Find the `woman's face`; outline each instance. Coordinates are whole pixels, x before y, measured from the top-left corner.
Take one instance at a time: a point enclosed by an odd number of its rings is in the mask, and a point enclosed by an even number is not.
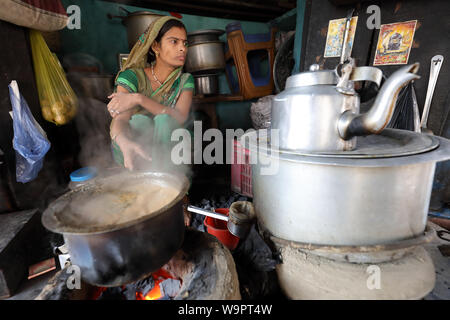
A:
[[[157,59],[164,63],[176,68],[184,65],[186,59],[187,49],[187,35],[185,29],[177,27],[173,27],[163,35],[160,42],[156,44],[153,48],[153,52],[159,52]]]

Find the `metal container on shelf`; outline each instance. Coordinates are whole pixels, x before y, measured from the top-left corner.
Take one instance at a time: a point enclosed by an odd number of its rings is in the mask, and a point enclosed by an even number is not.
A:
[[[199,30],[187,34],[189,46],[185,66],[186,71],[193,74],[212,74],[221,72],[225,67],[224,47],[224,43],[219,40],[219,36],[223,34],[224,30],[207,29],[209,30]]]
[[[157,14],[153,12],[149,11],[141,11],[131,12],[126,9],[122,7],[118,8],[127,13],[127,16],[115,16],[110,14],[106,15],[111,19],[114,18],[118,18],[122,19],[122,23],[126,26],[127,30],[128,44],[130,51],[140,37],[147,29],[151,23],[164,15]]]
[[[219,93],[218,78],[217,74],[206,74],[204,75],[196,75],[194,76],[195,84],[195,94],[198,95],[206,95],[217,94]]]

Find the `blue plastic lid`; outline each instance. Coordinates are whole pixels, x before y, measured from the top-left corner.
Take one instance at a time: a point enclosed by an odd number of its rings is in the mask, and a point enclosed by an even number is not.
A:
[[[97,177],[97,169],[94,167],[83,167],[71,173],[70,176],[71,181],[78,182],[85,181],[95,177],[96,175]]]

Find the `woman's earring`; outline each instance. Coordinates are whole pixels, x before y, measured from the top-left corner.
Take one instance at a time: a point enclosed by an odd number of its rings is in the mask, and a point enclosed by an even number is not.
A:
[[[156,57],[160,56],[159,55],[159,52],[155,52]]]

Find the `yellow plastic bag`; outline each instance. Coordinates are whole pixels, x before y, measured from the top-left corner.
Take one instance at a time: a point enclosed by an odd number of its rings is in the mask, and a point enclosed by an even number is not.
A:
[[[57,125],[62,125],[71,121],[76,114],[78,106],[78,100],[74,92],[68,82],[63,69],[56,55],[50,51],[42,35],[39,31],[30,29],[30,38],[35,74],[42,114],[44,119]]]

